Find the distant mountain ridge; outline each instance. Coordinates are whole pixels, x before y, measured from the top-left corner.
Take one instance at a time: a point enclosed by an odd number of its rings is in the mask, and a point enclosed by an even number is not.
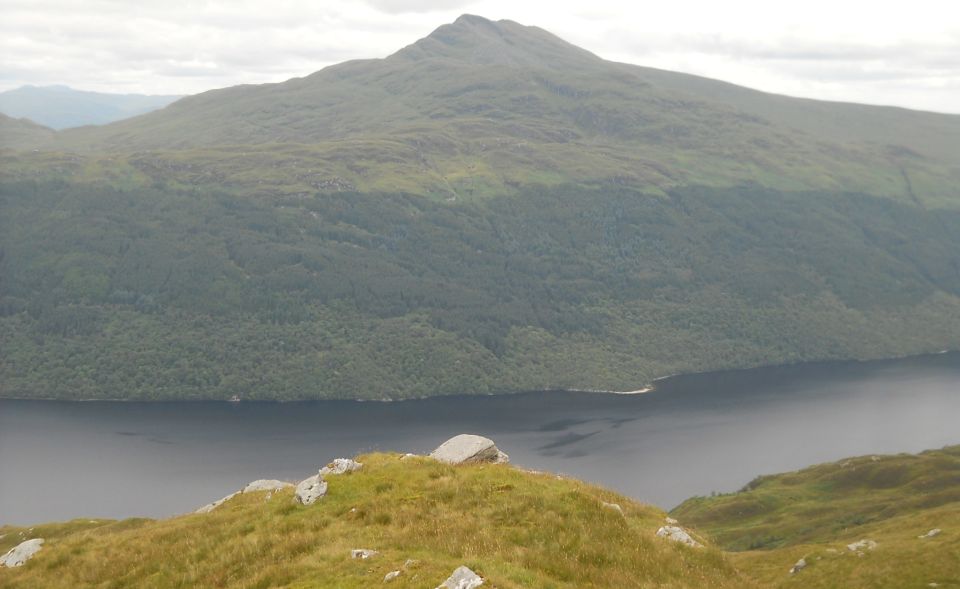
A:
[[[68,130],[35,147],[90,153],[144,151],[162,152],[165,169],[182,168],[186,158],[217,176],[229,173],[238,184],[247,182],[229,167],[231,147],[241,145],[264,154],[242,168],[260,186],[269,170],[258,168],[279,151],[279,145],[310,145],[314,185],[353,187],[364,191],[397,190],[446,196],[501,193],[531,180],[531,168],[540,184],[617,182],[657,190],[693,183],[728,186],[748,181],[783,189],[851,189],[909,199],[903,175],[926,189],[916,196],[924,201],[955,201],[960,167],[960,116],[778,96],[695,76],[606,61],[539,28],[466,15],[386,58],[348,61],[284,83],[238,86],[191,95],[157,112],[104,126]],[[343,158],[388,163],[374,166],[349,164]]]
[[[25,118],[44,126],[58,130],[89,125],[102,125],[159,109],[182,97],[174,95],[151,95],[106,93],[77,90],[64,85],[44,86],[27,85],[0,93],[0,113],[13,118]]]
[[[392,398],[541,389],[634,390],[665,374],[824,359],[886,357],[960,348],[960,116],[775,96],[705,78],[606,61],[537,27],[467,15],[383,59],[348,61],[284,83],[236,86],[186,97],[161,110],[106,125],[54,131],[12,119],[0,122],[14,131],[0,134],[0,349],[0,395],[46,398]]]

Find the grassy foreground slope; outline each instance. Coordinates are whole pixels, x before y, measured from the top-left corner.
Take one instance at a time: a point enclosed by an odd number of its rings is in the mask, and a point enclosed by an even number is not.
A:
[[[889,589],[960,587],[960,445],[922,454],[855,458],[785,474],[760,477],[739,494],[689,500],[671,513],[707,547],[693,548],[654,536],[667,517],[661,510],[582,482],[500,465],[448,466],[427,458],[402,459],[394,453],[360,456],[365,468],[346,475],[328,477],[328,495],[309,508],[294,503],[291,491],[241,494],[210,513],[186,515],[165,520],[76,521],[23,528],[0,527],[0,554],[27,538],[44,537],[48,543],[21,569],[0,569],[0,586],[7,588],[166,587],[379,587],[386,572],[402,571],[389,587],[436,587],[456,566],[467,565],[487,579],[485,586],[504,588],[679,588],[683,587]],[[351,549],[375,549],[381,553],[369,560],[351,560]],[[846,545],[866,538],[877,543],[873,549],[849,550]],[[793,575],[787,571],[803,557],[808,566]],[[938,536],[918,538],[937,527]],[[605,505],[619,503],[623,514]]]
[[[347,475],[330,476],[327,496],[308,508],[294,503],[291,491],[242,494],[209,514],[188,515],[163,521],[134,520],[96,523],[82,521],[32,528],[31,536],[48,538],[43,550],[21,569],[0,569],[0,586],[12,588],[144,587],[345,588],[382,586],[385,573],[400,569],[403,574],[385,586],[405,588],[437,587],[457,566],[467,565],[487,580],[484,586],[504,588],[651,587],[753,587],[717,548],[695,549],[654,536],[666,517],[663,512],[580,482],[543,474],[531,474],[503,465],[448,466],[425,458],[401,460],[399,455],[376,454],[359,457],[365,468]],[[21,528],[0,528],[0,552],[19,542]],[[351,560],[351,549],[376,549],[380,554],[368,560]],[[603,506],[604,501],[618,501],[625,515]]]
[[[867,456],[811,467],[798,472],[760,477],[738,493],[708,498],[692,498],[673,510],[672,515],[697,527],[724,549],[736,551],[732,560],[764,586],[817,588],[838,587],[908,588],[933,586],[960,587],[960,445],[913,455]],[[877,543],[876,548],[852,551],[846,546],[867,538]],[[802,557],[808,566],[794,575],[784,574]],[[920,538],[935,528],[942,531],[933,537]]]

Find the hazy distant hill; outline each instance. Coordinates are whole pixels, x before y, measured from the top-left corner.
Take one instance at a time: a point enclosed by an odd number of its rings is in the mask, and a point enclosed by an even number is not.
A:
[[[185,98],[159,111],[104,126],[28,133],[17,150],[4,151],[0,205],[0,395],[40,397],[227,398],[399,397],[544,388],[635,389],[654,377],[678,372],[830,358],[870,358],[960,348],[960,116],[788,98],[682,74],[608,62],[535,27],[465,16],[387,58],[346,62],[282,84],[231,87]]]
[[[14,118],[0,113],[0,147],[8,147],[16,146],[24,149],[43,144],[51,140],[55,133],[53,129],[38,124],[28,119]]]
[[[54,129],[62,129],[87,125],[99,125],[113,122],[162,108],[181,97],[175,96],[104,93],[77,90],[61,85],[44,87],[26,86],[0,93],[0,113],[16,118],[24,118]]]

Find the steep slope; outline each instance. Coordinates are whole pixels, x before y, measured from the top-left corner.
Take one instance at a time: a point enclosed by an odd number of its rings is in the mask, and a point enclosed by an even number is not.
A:
[[[951,588],[960,584],[960,445],[913,455],[865,456],[812,467],[793,473],[760,477],[736,494],[687,500],[671,514],[698,527],[726,549],[740,551],[734,558],[742,570],[748,570],[763,586],[812,588],[846,586],[888,588],[938,586]],[[847,546],[865,539],[876,543],[875,547],[852,549]],[[792,575],[786,573],[802,557],[808,566]],[[927,537],[934,528],[941,531]]]
[[[65,86],[50,86],[44,87],[24,86],[19,88],[0,93],[0,113],[17,118],[25,118],[54,129],[62,129],[87,125],[97,125],[109,123],[159,109],[181,97],[167,96],[102,93],[76,90]]]
[[[285,83],[222,89],[183,99],[160,111],[105,126],[33,134],[45,148],[4,152],[0,216],[0,395],[47,398],[387,398],[559,388],[631,390],[668,373],[840,358],[873,358],[960,348],[960,166],[955,145],[960,117],[778,97],[701,78],[608,62],[535,27],[466,16],[386,58],[349,62]]]

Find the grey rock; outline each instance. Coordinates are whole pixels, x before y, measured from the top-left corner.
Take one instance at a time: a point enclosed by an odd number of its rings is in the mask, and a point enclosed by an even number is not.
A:
[[[272,492],[286,488],[293,487],[292,483],[276,480],[260,479],[249,483],[241,490],[230,494],[218,500],[197,509],[194,513],[199,514],[211,512],[227,501],[240,494],[244,493],[268,491]]]
[[[311,505],[317,500],[326,494],[328,485],[323,479],[321,475],[317,474],[302,481],[296,486],[295,493],[295,500],[304,505]]]
[[[355,559],[359,559],[364,560],[371,558],[379,554],[378,551],[373,550],[369,549],[352,549],[351,552],[351,557]]]
[[[665,523],[669,525],[676,525],[679,521],[671,517],[666,517],[665,519]]]
[[[934,528],[929,531],[925,534],[918,536],[919,539],[923,539],[935,537],[941,533],[941,529],[937,528]]]
[[[287,482],[276,480],[261,479],[252,482],[245,486],[241,492],[245,493],[267,491],[277,491],[295,486],[292,484]]]
[[[861,540],[851,544],[847,545],[848,550],[855,552],[865,550],[873,550],[877,547],[877,543],[875,541],[867,539],[861,539]]]
[[[10,550],[0,558],[0,567],[20,567],[36,554],[41,548],[45,540],[41,538],[36,538],[22,542]]]
[[[481,586],[484,582],[481,577],[465,566],[460,566],[440,585],[435,589],[474,589]]]
[[[329,475],[339,475],[361,469],[363,465],[351,459],[341,458],[337,458],[319,470],[319,475],[322,477]]]
[[[807,563],[804,558],[802,558],[790,569],[789,574],[793,575],[799,572],[807,566]]]
[[[401,575],[401,571],[397,570],[394,571],[388,572],[384,577],[383,582],[389,582]]]
[[[688,532],[677,526],[665,526],[660,528],[659,528],[656,534],[659,537],[666,538],[670,540],[688,545],[694,547],[699,547],[702,545],[691,537]]]
[[[509,463],[509,457],[497,448],[493,441],[485,437],[469,434],[460,434],[448,440],[442,444],[431,453],[430,457],[449,464],[458,464],[484,462],[489,463]]]
[[[204,506],[196,510],[194,513],[199,514],[212,512],[215,509],[227,501],[240,494],[241,494],[241,491],[237,491],[226,496],[218,500]]]

